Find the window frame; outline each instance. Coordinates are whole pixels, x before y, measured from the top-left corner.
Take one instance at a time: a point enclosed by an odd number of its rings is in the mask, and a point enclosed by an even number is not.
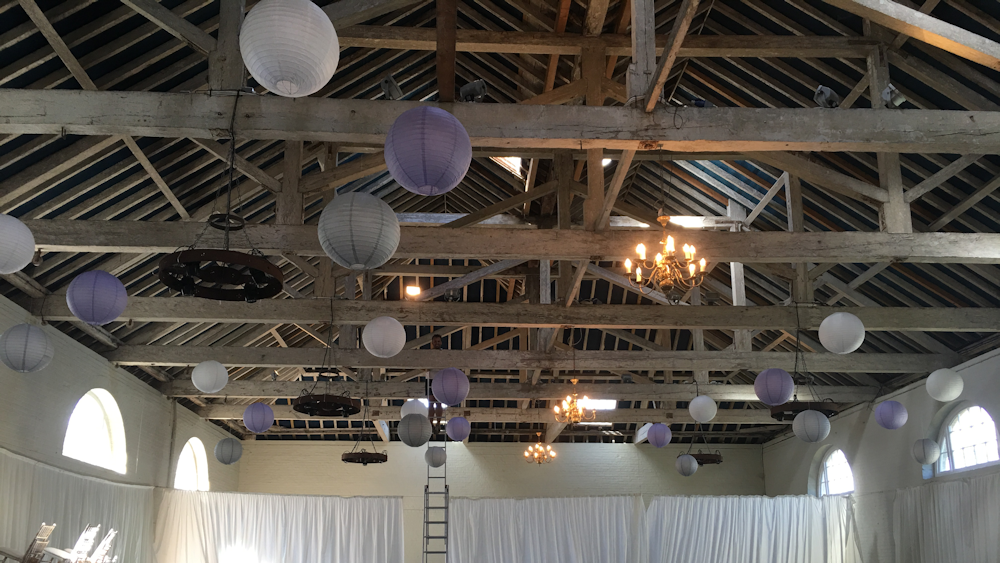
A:
[[[951,434],[950,429],[953,423],[965,412],[975,408],[981,409],[993,423],[995,436],[997,441],[998,458],[1000,458],[1000,429],[997,425],[997,419],[985,408],[978,404],[972,403],[965,403],[952,410],[941,425],[938,434],[938,443],[942,453],[940,458],[932,464],[935,477],[946,477],[993,466],[1000,465],[1000,459],[983,463],[955,469],[954,451],[951,444]],[[941,462],[946,455],[952,469],[946,470],[941,470]]]
[[[853,494],[857,489],[857,483],[854,477],[853,468],[842,449],[834,447],[824,454],[819,465],[817,479],[817,489],[816,487],[817,496],[821,498],[825,496],[840,496]],[[824,492],[824,478],[828,475],[827,466],[832,457],[839,452],[843,457],[846,465],[850,473],[853,486],[852,490],[847,492],[837,493]],[[827,490],[830,480],[826,478]]]
[[[127,474],[128,463],[127,442],[123,418],[117,402],[110,392],[102,388],[93,388],[84,393],[75,403],[66,424],[66,428],[61,452],[63,456],[88,465],[112,471],[121,475]],[[86,459],[82,456],[74,455],[74,448],[79,446],[77,442],[78,436],[71,429],[80,407],[83,401],[94,401],[100,410],[103,421],[83,421],[87,423],[103,422],[103,427],[107,434],[106,438],[110,451],[105,457]]]
[[[211,490],[211,484],[209,466],[207,452],[203,442],[197,437],[191,437],[185,443],[177,457],[175,465],[173,488],[177,490],[199,491],[206,492]],[[196,484],[196,488],[192,489],[178,487],[177,481],[180,474],[182,460],[189,452],[194,461],[194,480]]]

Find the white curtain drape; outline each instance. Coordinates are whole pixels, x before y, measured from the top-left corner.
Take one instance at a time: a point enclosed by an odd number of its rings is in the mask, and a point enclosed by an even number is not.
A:
[[[893,527],[897,562],[918,563],[935,563],[946,561],[969,563],[995,563],[1000,560],[1000,474],[992,474],[962,480],[929,484],[914,488],[897,491],[894,504]]]
[[[646,563],[646,529],[643,503],[640,497],[588,497],[584,498],[496,499],[453,499],[450,504],[449,563]]]
[[[765,497],[657,497],[651,500],[647,515],[649,530],[649,563],[854,563],[858,554],[851,533],[853,526],[852,499],[845,497],[786,496],[773,498]]]
[[[157,563],[399,563],[403,561],[402,499],[398,497],[331,497],[171,491],[165,492],[157,520],[155,548]]]
[[[102,525],[98,541],[111,527],[118,531],[111,554],[119,556],[119,561],[147,563],[152,561],[151,541],[153,536],[153,489],[149,487],[126,485],[78,475],[51,467],[0,449],[0,545],[17,553],[25,550],[42,522],[57,524],[50,542],[51,547],[71,548],[86,525]]]

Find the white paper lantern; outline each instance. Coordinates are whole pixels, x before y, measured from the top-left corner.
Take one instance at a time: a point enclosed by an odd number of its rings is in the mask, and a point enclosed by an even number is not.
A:
[[[960,396],[964,388],[964,381],[960,374],[951,369],[943,368],[932,372],[927,379],[925,385],[928,394],[937,401],[948,402],[955,400]]]
[[[440,467],[446,463],[447,455],[444,447],[429,447],[425,454],[425,462],[431,467],[436,468]]]
[[[432,391],[436,400],[445,405],[452,406],[460,405],[467,398],[470,388],[470,383],[468,378],[465,373],[456,368],[445,368],[433,374],[432,387]]]
[[[916,441],[913,445],[912,450],[912,454],[915,460],[922,465],[929,465],[934,463],[940,458],[940,445],[932,439],[924,438]]]
[[[469,135],[459,120],[446,110],[430,106],[420,106],[406,111],[398,117],[388,131],[385,142],[384,151],[387,168],[394,179],[408,191],[425,196],[435,196],[448,192],[460,183],[468,171],[472,158],[472,148]]]
[[[48,366],[54,356],[54,345],[49,337],[42,328],[27,324],[19,324],[10,328],[0,336],[0,361],[9,368],[15,371],[23,373],[33,373],[41,370]]]
[[[116,276],[101,270],[93,270],[78,275],[68,286],[66,297],[67,305],[74,316],[88,324],[96,326],[102,326],[111,322],[120,316],[124,311],[127,305],[128,299],[126,288]]]
[[[409,399],[402,405],[400,412],[401,417],[404,417],[410,414],[417,414],[426,418],[429,414],[429,409],[427,404],[420,400],[413,399]]]
[[[864,341],[865,335],[865,328],[861,320],[853,314],[843,312],[839,312],[830,315],[824,319],[819,328],[819,339],[824,348],[831,353],[840,354],[848,354],[858,349]]]
[[[371,320],[364,328],[362,335],[362,341],[366,350],[374,356],[382,358],[389,358],[394,356],[402,350],[406,342],[406,333],[402,324],[394,318],[387,316],[382,316]]]
[[[264,87],[278,95],[289,97],[303,97],[315,93],[328,83],[336,70],[339,59],[339,41],[333,25],[328,16],[311,0],[263,0],[250,10],[243,22],[240,32],[240,50],[247,70]]]
[[[35,251],[35,241],[29,228],[18,219],[5,214],[0,214],[0,274],[12,274],[21,270],[31,262]]]
[[[326,207],[321,214],[318,226],[319,241],[325,253],[340,266],[358,271],[376,268],[384,264],[395,253],[400,237],[400,229],[397,217],[390,206],[380,199],[368,194],[354,192],[337,196]]]
[[[716,402],[710,397],[706,395],[701,395],[694,398],[689,404],[688,409],[691,416],[695,421],[702,423],[707,423],[714,419],[718,410]]]
[[[688,454],[683,454],[676,459],[675,466],[679,474],[686,477],[693,475],[698,469],[699,465],[696,459],[692,456]]]
[[[237,462],[241,457],[243,449],[241,442],[234,438],[225,438],[217,443],[214,450],[215,456],[219,462],[225,465],[231,465]]]
[[[446,433],[453,441],[463,441],[468,438],[471,433],[471,424],[465,417],[454,417],[449,420],[446,425]]]
[[[880,403],[874,411],[876,422],[882,427],[889,430],[894,430],[903,426],[906,422],[908,418],[908,413],[905,407],[899,402],[890,400]]]
[[[432,433],[432,427],[430,422],[427,417],[416,414],[410,414],[403,417],[397,426],[397,434],[402,442],[411,447],[418,447],[422,446],[428,442]]]
[[[228,372],[225,366],[218,362],[213,360],[209,360],[200,363],[192,370],[192,383],[201,391],[205,393],[216,393],[222,390],[228,382]]]
[[[829,420],[825,414],[815,410],[806,410],[801,412],[794,418],[792,428],[795,435],[802,440],[809,443],[815,443],[820,442],[828,436],[831,428]]]

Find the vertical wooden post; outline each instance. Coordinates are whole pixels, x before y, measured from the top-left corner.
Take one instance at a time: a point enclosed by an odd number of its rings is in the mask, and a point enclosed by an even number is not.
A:
[[[455,102],[455,71],[457,20],[457,0],[436,0],[437,51],[436,56],[438,95],[439,102]]]
[[[302,225],[304,220],[304,213],[303,194],[299,192],[299,180],[301,175],[302,161],[302,141],[286,141],[283,165],[282,189],[276,196],[276,224],[283,225]]]
[[[732,301],[734,306],[747,306],[746,294],[744,264],[739,262],[730,262],[731,275]],[[734,330],[734,351],[751,351],[751,337],[752,333],[748,330]],[[746,208],[733,200],[729,200],[727,214],[729,218],[738,221],[746,220]],[[739,226],[733,226],[732,231],[739,231]]]
[[[603,148],[589,148],[587,152],[587,162],[588,196],[584,203],[584,228],[588,230],[594,230],[603,208],[605,184],[604,180],[603,159]],[[587,83],[587,91],[586,102],[588,106],[603,106],[604,96],[601,84],[604,74],[605,54],[603,49],[588,48],[583,51],[582,61],[583,71],[583,78]]]
[[[800,181],[798,177],[789,175],[786,187],[786,209],[788,220],[788,230],[792,232],[804,232],[804,209]],[[802,263],[793,264],[796,274],[795,278],[792,282],[792,302],[813,304],[814,298],[813,286],[808,274],[808,264]]]
[[[237,90],[244,87],[246,73],[239,47],[239,34],[243,19],[245,7],[244,0],[220,0],[220,7],[218,37],[215,50],[209,53],[209,90]]]
[[[655,45],[655,13],[653,0],[631,0],[631,22],[632,62],[629,66],[627,77],[627,94],[630,99],[637,98],[644,96],[651,82],[656,68]]]
[[[693,347],[694,351],[700,352],[705,350],[704,333],[703,329],[693,329],[692,332]],[[701,295],[701,287],[696,287],[691,290],[690,304],[693,306],[701,306],[702,302]],[[709,370],[695,370],[694,375],[695,381],[700,384],[709,384]]]

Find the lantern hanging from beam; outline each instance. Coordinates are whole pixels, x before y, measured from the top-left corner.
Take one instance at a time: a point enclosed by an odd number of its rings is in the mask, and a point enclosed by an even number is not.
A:
[[[457,186],[466,175],[472,160],[472,148],[469,136],[461,122],[449,112],[432,106],[422,106],[408,110],[400,115],[390,128],[385,141],[385,158],[387,167],[393,178],[403,187],[409,191],[420,195],[433,196],[445,193]]]
[[[0,274],[8,275],[13,274],[21,270],[31,262],[35,251],[35,241],[29,228],[17,218],[4,214],[0,214]]]
[[[80,320],[88,324],[98,326],[106,325],[119,317],[124,311],[127,305],[128,299],[126,288],[118,278],[107,272],[100,270],[94,270],[78,275],[70,284],[68,288],[66,298],[69,309]]]
[[[319,241],[325,253],[338,265],[357,271],[372,269],[383,265],[395,252],[400,240],[400,229],[398,220],[392,208],[381,199],[368,194],[353,192],[335,197],[324,209],[319,219],[318,230]]]
[[[40,371],[46,368],[54,357],[54,346],[52,340],[41,327],[28,324],[19,324],[10,328],[0,336],[0,361],[9,368],[20,373],[32,373]]]

